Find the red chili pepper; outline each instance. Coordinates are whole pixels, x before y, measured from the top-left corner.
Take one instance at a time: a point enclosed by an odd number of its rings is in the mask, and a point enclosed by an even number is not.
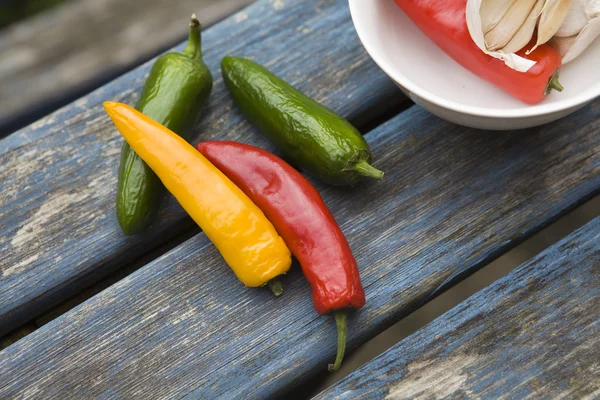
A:
[[[330,371],[336,371],[341,364],[345,350],[346,338],[346,316],[348,308],[361,308],[365,303],[365,296],[360,280],[358,268],[348,243],[341,230],[316,189],[301,174],[280,158],[259,148],[235,142],[221,141],[211,141],[198,144],[197,148],[206,158],[229,178],[262,210],[282,237],[294,256],[299,260],[304,274],[312,288],[313,303],[317,312],[322,315],[333,312],[338,330],[338,350],[335,363],[328,366]]]
[[[537,62],[527,72],[519,72],[509,67],[501,60],[484,53],[475,43],[471,37],[468,30],[465,13],[467,0],[395,0],[397,4],[416,25],[439,47],[462,66],[482,78],[494,84],[519,99],[527,103],[534,104],[542,100],[551,89],[562,91],[562,87],[558,81],[559,69],[561,65],[561,58],[559,53],[548,45],[541,45],[529,55],[525,54],[526,50],[534,46],[532,42],[516,54]]]

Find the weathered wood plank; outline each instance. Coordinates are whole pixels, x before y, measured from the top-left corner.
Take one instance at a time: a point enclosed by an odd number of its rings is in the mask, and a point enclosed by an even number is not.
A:
[[[118,159],[122,140],[101,108],[101,102],[110,99],[134,103],[150,64],[146,64],[104,87],[30,126],[0,141],[0,295],[0,335],[67,297],[84,285],[101,278],[192,226],[182,209],[171,198],[155,224],[147,233],[129,238],[122,236],[114,212],[114,204]],[[205,58],[215,77],[215,86],[206,115],[197,131],[200,138],[238,140],[264,145],[264,141],[234,108],[222,82],[218,63],[226,53],[254,57],[310,95],[349,118],[367,123],[407,100],[368,57],[354,32],[346,2],[342,0],[299,1],[263,0],[206,31],[203,38]]]
[[[600,217],[585,226],[477,294],[318,395],[315,399],[494,398],[600,398],[600,266]]]
[[[0,34],[0,137],[19,127],[40,117],[117,76],[184,39],[187,34],[187,22],[192,12],[197,13],[203,23],[208,26],[251,3],[254,0],[179,0],[174,2],[159,0],[80,0],[67,2],[56,8],[9,27]]]
[[[374,152],[375,165],[387,171],[384,182],[370,182],[351,190],[317,185],[348,238],[360,266],[367,297],[367,306],[350,318],[349,349],[364,342],[480,266],[600,189],[600,102],[596,102],[567,119],[541,128],[502,134],[470,130],[444,122],[415,106],[366,135]],[[335,325],[331,318],[317,316],[312,307],[309,288],[296,270],[285,279],[286,293],[275,299],[265,290],[243,288],[204,235],[200,234],[0,353],[0,376],[6,377],[0,396],[9,399],[25,392],[29,398],[94,397],[111,395],[117,397],[260,398],[281,393],[310,376],[323,371],[335,352]]]

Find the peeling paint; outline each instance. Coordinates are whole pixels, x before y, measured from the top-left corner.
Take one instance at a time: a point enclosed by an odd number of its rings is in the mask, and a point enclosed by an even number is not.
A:
[[[40,392],[40,388],[37,386],[31,386],[24,390],[22,394],[24,399],[28,399],[33,398]]]
[[[73,104],[75,107],[83,109],[87,107],[89,103],[89,96],[85,96],[76,100]]]
[[[394,386],[390,387],[389,392],[385,399],[426,398],[444,398],[453,394],[461,390],[468,378],[468,374],[464,368],[477,362],[477,357],[470,355],[459,355],[450,357],[445,360],[440,362],[435,362],[438,360],[416,361],[408,365],[408,373],[399,383]]]
[[[187,311],[179,315],[170,322],[175,325],[185,321],[186,320],[198,312],[196,308],[192,308]]]
[[[15,252],[18,251],[19,248],[44,235],[45,231],[44,225],[49,223],[64,210],[71,205],[84,199],[90,196],[90,191],[86,190],[79,193],[70,194],[66,193],[62,193],[50,198],[38,208],[38,210],[27,220],[17,232],[11,242]]]
[[[17,181],[28,177],[31,173],[35,171],[40,162],[36,149],[31,149],[20,154],[15,160],[11,162],[13,168],[11,174],[15,177]],[[13,188],[14,190],[14,186],[19,186],[14,184]],[[9,186],[8,190],[12,190]]]
[[[248,19],[248,15],[244,12],[240,12],[235,15],[235,21],[238,23]]]
[[[52,114],[39,120],[31,124],[29,128],[32,130],[38,130],[46,126],[53,125],[56,121],[56,114]]]
[[[160,313],[158,311],[148,315],[145,316],[138,322],[141,323],[145,322],[153,318]]]
[[[540,223],[597,188],[597,175],[592,171],[581,172],[581,159],[597,159],[598,142],[596,133],[597,105],[574,119],[529,133],[527,141],[518,135],[503,139],[446,124],[414,106],[367,135],[379,166],[387,167],[387,185],[364,185],[359,192],[324,190],[325,198],[343,227],[370,226],[369,230],[354,228],[349,236],[368,286],[368,306],[356,314],[353,326],[354,343],[361,343],[373,325],[367,321],[388,322],[401,311],[425,298],[446,279],[441,271],[470,273],[476,264],[470,254],[496,254],[511,237],[519,237],[538,228]],[[76,390],[90,398],[103,393],[125,397],[173,397],[197,387],[196,397],[210,397],[210,382],[217,394],[232,393],[264,398],[269,390],[280,389],[286,378],[271,380],[284,370],[294,377],[300,366],[323,361],[324,346],[332,350],[331,330],[317,329],[305,312],[314,313],[304,292],[292,288],[284,305],[261,293],[230,284],[235,281],[219,257],[199,249],[194,242],[182,245],[104,292],[115,294],[114,304],[108,309],[104,294],[94,296],[86,306],[25,339],[19,352],[8,355],[1,363],[24,373],[15,375],[4,391],[39,386],[46,397],[62,398]],[[251,27],[248,20],[240,31],[254,44],[254,33],[266,25],[273,36],[264,35],[262,62],[288,54],[288,59],[276,65],[275,71],[291,76],[320,101],[349,116],[366,121],[381,113],[373,111],[395,92],[368,59],[354,35],[341,35],[352,31],[347,8],[319,1],[317,11],[304,4],[289,3],[288,8],[297,18],[273,9],[277,2],[261,2],[251,15],[264,11],[263,22]],[[73,257],[72,241],[61,247],[63,236],[28,250],[45,250],[32,273],[45,278],[56,252],[65,252],[65,261],[55,266],[70,280],[58,282],[57,287],[102,268],[126,265],[122,255],[137,256],[160,243],[165,238],[124,238],[114,222],[90,225],[76,232],[85,240],[80,250],[85,259]],[[228,138],[258,144],[258,136],[224,113],[232,101],[224,94],[211,103],[211,111],[202,122],[203,138]],[[99,106],[67,121],[78,125],[70,128],[63,122],[52,129],[65,131],[60,138],[79,146],[79,135],[103,155],[113,131],[106,122],[83,123],[99,113]],[[90,187],[108,193],[101,179],[94,179],[110,164],[113,175],[117,160],[95,155],[72,181],[44,178],[50,193],[70,193]],[[332,37],[337,44],[321,64],[318,57],[307,57],[305,44],[288,40],[294,25],[304,22],[320,11],[312,36],[319,52]],[[107,212],[109,203],[85,201],[78,216],[69,216],[70,206],[52,218],[52,231],[89,222],[89,212]],[[556,181],[565,183],[559,189],[540,185],[543,197],[528,191],[526,196],[518,191],[523,187],[534,186],[547,163],[537,151],[551,155],[556,168]],[[457,361],[447,364],[446,381],[433,377],[440,384],[464,390],[463,378],[473,371]],[[397,388],[418,393],[416,376],[432,377],[422,372],[433,365],[425,363],[408,368],[404,378],[413,378],[413,385],[395,382]],[[140,79],[122,78],[95,96],[116,97],[127,87],[139,88]],[[87,377],[94,379],[109,366],[115,366],[115,374],[97,387],[105,392],[89,391]],[[517,194],[499,201],[483,170]],[[164,321],[187,314],[191,308],[184,300],[191,299],[202,313],[172,326]],[[150,334],[160,353],[173,349],[165,360],[138,344]],[[39,199],[22,210],[14,231],[40,207]],[[165,221],[165,230],[176,231],[183,212],[178,209]],[[561,153],[565,142],[579,141],[584,149],[574,155]],[[41,285],[30,292],[37,297],[25,307],[39,305],[45,294]],[[206,53],[211,65],[218,65],[220,47]],[[237,47],[223,47],[228,51],[243,48],[246,38],[231,34]],[[326,63],[328,70],[346,71],[323,77],[315,73]],[[288,68],[306,58],[301,74],[295,74]],[[280,347],[279,342],[297,334],[305,335]],[[9,290],[9,295],[30,289],[23,285]],[[189,352],[178,353],[180,343],[189,343]],[[497,149],[509,151],[512,157],[497,156]],[[280,14],[286,23],[279,31],[277,25]],[[569,130],[568,139],[552,132]],[[56,149],[63,143],[48,135]],[[166,304],[174,306],[169,312],[159,311]],[[344,67],[360,59],[351,71]],[[214,299],[202,294],[220,292]],[[441,239],[452,238],[447,248]],[[434,387],[427,392],[445,393]],[[17,257],[8,247],[8,257]],[[416,137],[410,146],[409,133]],[[294,303],[293,310],[281,309]],[[202,274],[198,269],[217,272]],[[331,91],[312,87],[332,87]],[[139,323],[146,314],[150,320]],[[76,115],[71,106],[68,116]],[[181,281],[181,288],[170,285]],[[259,341],[252,340],[255,331]]]
[[[39,259],[39,254],[35,254],[31,256],[6,269],[2,270],[0,276],[5,277],[19,273],[32,263]]]

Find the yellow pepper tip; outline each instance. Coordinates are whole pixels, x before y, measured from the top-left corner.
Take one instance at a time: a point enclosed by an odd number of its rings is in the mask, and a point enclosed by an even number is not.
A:
[[[106,101],[102,103],[105,111],[110,118],[118,125],[117,121],[129,118],[130,116],[130,112],[133,111],[137,114],[137,111],[128,105],[123,103],[111,101]]]
[[[118,103],[110,101],[106,101],[102,103],[106,113],[113,119],[113,116]]]

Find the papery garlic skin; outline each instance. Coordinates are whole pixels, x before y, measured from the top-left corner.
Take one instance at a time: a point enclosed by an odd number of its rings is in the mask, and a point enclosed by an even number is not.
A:
[[[520,50],[528,44],[532,37],[537,24],[537,18],[541,13],[544,3],[543,1],[537,1],[535,5],[532,9],[527,19],[514,36],[510,40],[502,50],[508,53],[514,53]]]
[[[586,12],[586,6],[587,0],[572,0],[567,14],[561,26],[555,34],[556,37],[567,37],[579,34],[588,21],[588,19]]]
[[[541,14],[540,13],[537,29],[537,38],[536,45],[526,53],[528,54],[535,50],[538,46],[547,42],[550,40],[562,25],[569,11],[571,3],[571,0],[545,0]]]
[[[562,57],[563,64],[570,62],[581,54],[600,34],[600,0],[572,0],[571,6],[562,25],[550,42],[550,44],[558,50]]]
[[[509,9],[515,4],[517,0],[500,0],[496,1],[482,1],[480,9],[480,14],[482,18],[482,29],[484,33],[491,31],[499,22]]]
[[[535,65],[535,61],[529,60],[512,53],[508,53],[501,50],[489,50],[486,44],[484,33],[482,26],[482,18],[480,12],[482,4],[482,0],[467,0],[466,11],[466,20],[468,29],[471,37],[477,46],[485,53],[495,58],[503,60],[507,66],[521,72],[525,72]],[[488,19],[486,23],[489,27],[496,21],[492,22]],[[498,23],[502,19],[498,19]],[[493,6],[492,10],[496,9]]]
[[[525,72],[536,63],[514,54],[526,46],[537,31],[537,43],[527,54],[535,50],[540,45],[547,42],[558,50],[562,57],[563,64],[571,61],[582,53],[600,34],[600,0],[467,0],[466,11],[466,20],[470,35],[475,43],[484,53],[504,61],[506,65],[518,71]]]
[[[487,4],[510,4],[510,1],[502,0],[484,0],[480,12],[486,47],[489,51],[501,50],[507,52],[504,48],[518,32],[523,25],[527,22],[531,12],[538,2],[538,0],[518,0],[512,3],[511,7],[505,10],[499,21],[488,31],[486,31],[486,26],[492,26],[486,22],[491,16],[494,21],[498,15],[493,15],[487,14],[493,12],[501,12],[493,9],[489,10]]]

